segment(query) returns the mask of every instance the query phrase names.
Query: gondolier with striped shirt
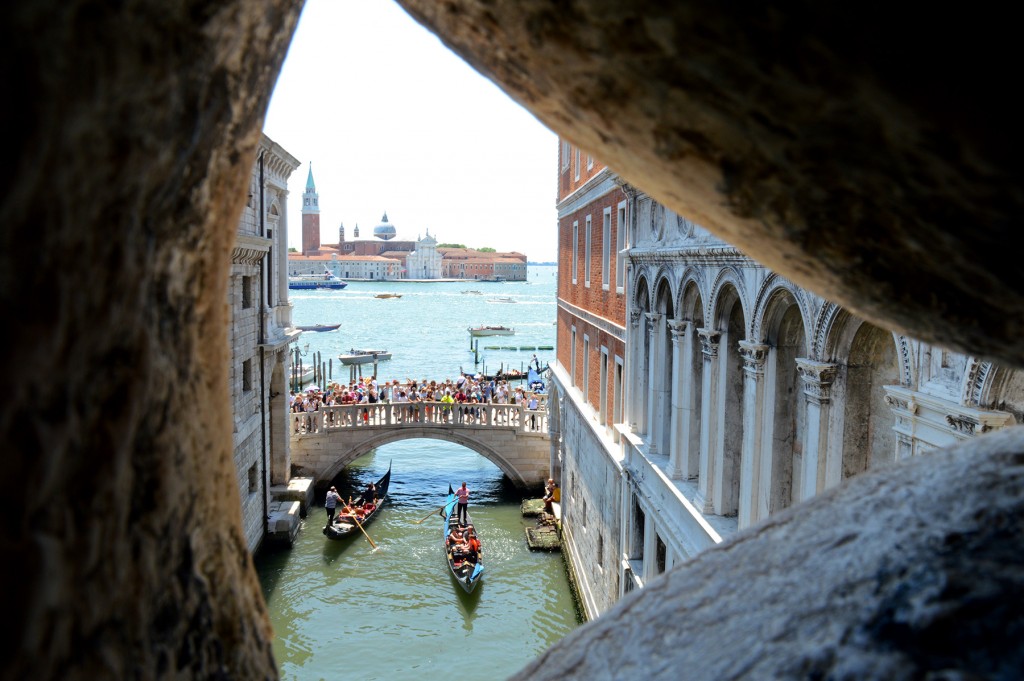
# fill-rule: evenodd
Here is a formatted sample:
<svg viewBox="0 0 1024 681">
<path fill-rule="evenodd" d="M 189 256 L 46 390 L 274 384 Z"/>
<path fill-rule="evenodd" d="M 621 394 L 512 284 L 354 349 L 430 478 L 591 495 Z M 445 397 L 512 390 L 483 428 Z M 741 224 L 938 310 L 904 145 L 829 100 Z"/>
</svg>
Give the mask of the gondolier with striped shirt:
<svg viewBox="0 0 1024 681">
<path fill-rule="evenodd" d="M 466 524 L 468 521 L 468 501 L 470 493 L 467 487 L 467 483 L 463 480 L 461 487 L 455 491 L 455 495 L 458 501 L 457 506 L 457 518 L 461 524 Z"/>
<path fill-rule="evenodd" d="M 327 516 L 327 527 L 329 527 L 333 521 L 338 503 L 342 501 L 341 495 L 337 492 L 336 487 L 332 486 L 329 490 L 326 496 L 325 505 Z"/>
</svg>

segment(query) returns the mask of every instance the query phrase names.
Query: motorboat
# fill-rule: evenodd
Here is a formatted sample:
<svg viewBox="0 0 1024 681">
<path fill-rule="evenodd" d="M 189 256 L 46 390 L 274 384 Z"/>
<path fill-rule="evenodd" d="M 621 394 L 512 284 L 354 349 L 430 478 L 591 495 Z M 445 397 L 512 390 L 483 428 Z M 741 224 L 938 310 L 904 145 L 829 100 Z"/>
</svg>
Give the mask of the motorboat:
<svg viewBox="0 0 1024 681">
<path fill-rule="evenodd" d="M 337 330 L 341 324 L 326 324 L 304 325 L 299 325 L 295 327 L 302 331 L 324 332 Z"/>
<path fill-rule="evenodd" d="M 516 303 L 516 299 L 509 297 L 499 297 L 495 298 L 488 299 L 488 303 Z"/>
<path fill-rule="evenodd" d="M 339 359 L 343 365 L 352 365 L 374 363 L 372 362 L 391 360 L 392 354 L 386 350 L 360 349 L 350 349 L 349 353 L 340 355 Z"/>
<path fill-rule="evenodd" d="M 336 290 L 344 289 L 348 283 L 335 276 L 330 270 L 326 270 L 322 273 L 317 274 L 295 275 L 288 277 L 288 288 L 294 290 L 315 290 L 319 289 Z"/>
<path fill-rule="evenodd" d="M 403 296 L 401 294 L 389 293 L 381 293 L 375 295 L 375 298 L 381 299 L 400 298 Z"/>
<path fill-rule="evenodd" d="M 510 336 L 515 334 L 515 328 L 498 325 L 481 325 L 483 326 L 471 327 L 468 328 L 470 335 L 475 337 L 488 336 Z"/>
</svg>

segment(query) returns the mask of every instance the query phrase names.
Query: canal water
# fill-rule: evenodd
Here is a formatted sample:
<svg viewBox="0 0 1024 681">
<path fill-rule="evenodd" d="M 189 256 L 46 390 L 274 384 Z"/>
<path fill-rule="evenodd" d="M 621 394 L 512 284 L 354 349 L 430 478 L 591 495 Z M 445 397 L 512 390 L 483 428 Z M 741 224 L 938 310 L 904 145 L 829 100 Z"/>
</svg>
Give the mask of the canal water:
<svg viewBox="0 0 1024 681">
<path fill-rule="evenodd" d="M 304 681 L 342 679 L 429 679 L 468 674 L 498 679 L 508 677 L 581 623 L 561 554 L 529 550 L 524 531 L 537 520 L 521 516 L 522 498 L 540 496 L 540 489 L 527 493 L 514 489 L 496 466 L 469 449 L 447 442 L 419 439 L 388 444 L 358 459 L 333 481 L 345 497 L 358 491 L 393 466 L 389 501 L 366 530 L 376 547 L 361 533 L 340 541 L 327 540 L 321 532 L 325 519 L 321 499 L 305 520 L 293 549 L 258 554 L 256 564 L 275 632 L 274 652 L 283 680 Z M 351 282 L 343 292 L 291 292 L 295 324 L 342 323 L 339 331 L 303 334 L 299 351 L 334 358 L 351 348 L 370 347 L 391 351 L 395 359 L 378 364 L 378 379 L 449 378 L 474 365 L 474 353 L 469 351 L 468 326 L 501 324 L 516 327 L 516 336 L 492 339 L 505 350 L 483 350 L 487 338 L 480 339 L 479 366 L 525 364 L 535 352 L 518 350 L 518 346 L 554 345 L 555 289 L 554 267 L 531 268 L 529 283 L 387 283 Z M 482 541 L 486 572 L 473 594 L 465 594 L 449 574 L 441 549 L 441 520 L 435 511 L 444 502 L 449 484 L 457 486 L 466 480 L 471 491 L 470 510 Z M 376 299 L 378 292 L 402 293 L 402 299 Z M 535 351 L 542 364 L 553 358 L 553 351 Z M 500 296 L 517 302 L 487 302 Z"/>
</svg>

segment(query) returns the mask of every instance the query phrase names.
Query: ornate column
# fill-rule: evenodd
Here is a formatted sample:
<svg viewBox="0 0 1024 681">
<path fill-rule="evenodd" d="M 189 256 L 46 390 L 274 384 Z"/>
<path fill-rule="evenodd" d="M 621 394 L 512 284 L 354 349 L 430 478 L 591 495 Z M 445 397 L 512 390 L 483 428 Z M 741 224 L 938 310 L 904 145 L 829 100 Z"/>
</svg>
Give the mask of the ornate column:
<svg viewBox="0 0 1024 681">
<path fill-rule="evenodd" d="M 689 473 L 686 469 L 687 451 L 690 435 L 690 422 L 692 411 L 692 373 L 684 363 L 684 358 L 689 357 L 687 332 L 690 322 L 674 320 L 667 323 L 671 335 L 672 357 L 672 372 L 670 402 L 670 430 L 668 475 L 673 479 L 687 478 Z"/>
<path fill-rule="evenodd" d="M 797 370 L 803 382 L 806 410 L 803 465 L 800 474 L 799 500 L 806 500 L 823 491 L 827 486 L 840 483 L 842 475 L 841 451 L 829 459 L 829 429 L 831 402 L 831 388 L 837 374 L 836 364 L 818 362 L 804 358 L 796 358 Z"/>
<path fill-rule="evenodd" d="M 626 372 L 623 419 L 633 433 L 638 433 L 638 424 L 642 423 L 643 412 L 641 402 L 642 394 L 639 388 L 640 384 L 641 364 L 640 359 L 643 353 L 643 335 L 641 329 L 642 312 L 633 309 L 630 314 L 626 346 Z"/>
<path fill-rule="evenodd" d="M 738 527 L 744 528 L 768 516 L 771 492 L 772 466 L 772 457 L 764 452 L 765 390 L 765 368 L 769 346 L 742 340 L 738 343 L 744 371 L 743 390 L 743 434 L 740 467 L 740 487 L 738 503 Z"/>
<path fill-rule="evenodd" d="M 723 420 L 717 412 L 719 381 L 719 344 L 722 332 L 711 329 L 703 328 L 697 330 L 702 348 L 703 357 L 701 413 L 701 430 L 698 489 L 695 504 L 702 513 L 710 513 L 713 509 L 713 501 L 711 491 L 714 475 L 715 462 L 722 445 L 719 433 L 719 425 Z"/>
<path fill-rule="evenodd" d="M 646 429 L 648 449 L 648 453 L 652 455 L 661 453 L 660 441 L 665 428 L 663 402 L 665 394 L 664 374 L 658 369 L 665 355 L 663 347 L 664 334 L 662 330 L 664 315 L 660 313 L 647 313 L 648 348 L 647 365 L 647 425 Z"/>
</svg>

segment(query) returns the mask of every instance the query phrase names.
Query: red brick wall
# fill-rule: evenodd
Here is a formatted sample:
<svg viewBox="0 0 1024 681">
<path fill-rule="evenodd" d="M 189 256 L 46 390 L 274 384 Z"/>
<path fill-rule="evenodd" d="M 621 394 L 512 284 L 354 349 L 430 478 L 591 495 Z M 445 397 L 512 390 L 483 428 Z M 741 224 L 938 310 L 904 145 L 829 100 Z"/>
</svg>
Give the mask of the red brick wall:
<svg viewBox="0 0 1024 681">
<path fill-rule="evenodd" d="M 580 149 L 580 157 L 579 180 L 576 179 L 576 146 L 569 144 L 569 162 L 567 167 L 563 167 L 562 155 L 565 149 L 564 140 L 560 139 L 558 166 L 559 178 L 558 201 L 562 200 L 585 184 L 590 179 L 602 171 L 606 166 L 595 158 L 591 167 L 588 168 L 588 151 Z"/>
<path fill-rule="evenodd" d="M 320 246 L 320 218 L 319 214 L 311 213 L 304 213 L 302 216 L 302 255 L 313 255 L 319 252 Z"/>
<path fill-rule="evenodd" d="M 625 325 L 626 295 L 616 293 L 616 275 L 614 258 L 609 262 L 603 262 L 603 212 L 606 207 L 611 207 L 610 255 L 615 253 L 619 226 L 617 205 L 626 198 L 622 191 L 618 188 L 573 214 L 562 217 L 559 222 L 559 259 L 558 298 L 620 324 Z M 591 264 L 590 287 L 585 286 L 586 230 L 586 216 L 591 215 L 591 247 L 589 256 Z M 572 264 L 573 260 L 573 221 L 578 221 L 578 259 L 576 277 L 577 284 L 573 284 Z M 608 291 L 603 288 L 603 272 L 606 267 L 610 267 Z"/>
</svg>

